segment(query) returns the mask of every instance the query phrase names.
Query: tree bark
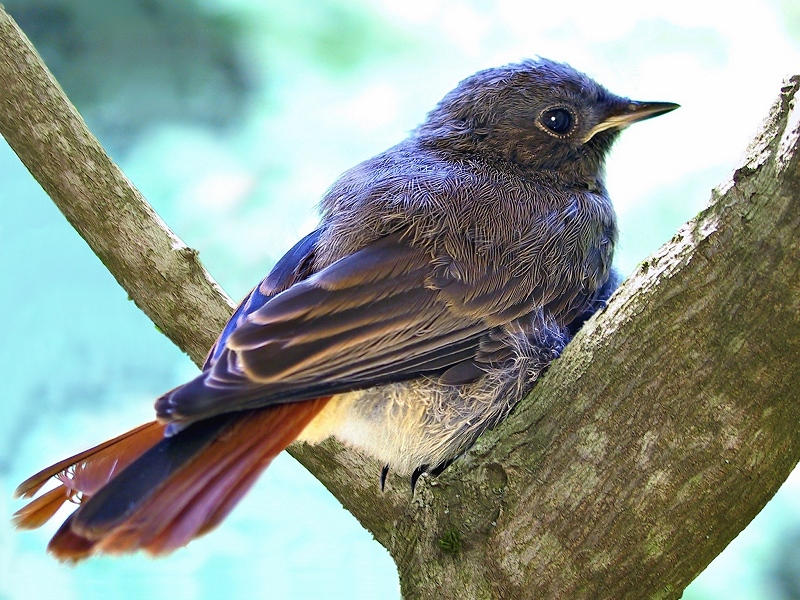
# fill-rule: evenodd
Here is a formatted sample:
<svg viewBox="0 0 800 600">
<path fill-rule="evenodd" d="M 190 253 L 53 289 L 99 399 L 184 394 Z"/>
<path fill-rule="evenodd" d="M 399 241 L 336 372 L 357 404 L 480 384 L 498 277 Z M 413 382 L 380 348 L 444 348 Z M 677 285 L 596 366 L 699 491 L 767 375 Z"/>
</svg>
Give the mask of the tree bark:
<svg viewBox="0 0 800 600">
<path fill-rule="evenodd" d="M 405 597 L 433 597 L 437 589 L 445 589 L 444 597 L 678 598 L 688 583 L 744 528 L 772 496 L 800 459 L 800 231 L 800 109 L 797 105 L 800 75 L 785 84 L 779 99 L 733 179 L 716 190 L 710 206 L 680 230 L 669 243 L 644 262 L 615 295 L 605 312 L 590 320 L 530 395 L 501 427 L 487 435 L 439 486 L 424 488 L 422 509 L 408 512 L 391 548 L 394 557 L 402 556 L 401 581 Z M 448 562 L 436 546 L 449 529 L 460 532 L 462 551 Z"/>
<path fill-rule="evenodd" d="M 606 310 L 589 321 L 532 392 L 503 424 L 487 434 L 436 481 L 423 477 L 413 499 L 405 481 L 391 481 L 385 494 L 377 488 L 379 465 L 331 440 L 315 448 L 295 444 L 290 450 L 393 555 L 405 598 L 678 598 L 685 587 L 763 507 L 800 459 L 800 303 L 800 110 L 797 106 L 800 75 L 788 80 L 741 168 L 713 194 L 711 204 L 646 261 L 615 295 Z M 230 302 L 189 249 L 165 225 L 104 152 L 12 19 L 0 8 L 0 131 L 25 165 L 141 309 L 198 363 L 233 309 Z"/>
</svg>

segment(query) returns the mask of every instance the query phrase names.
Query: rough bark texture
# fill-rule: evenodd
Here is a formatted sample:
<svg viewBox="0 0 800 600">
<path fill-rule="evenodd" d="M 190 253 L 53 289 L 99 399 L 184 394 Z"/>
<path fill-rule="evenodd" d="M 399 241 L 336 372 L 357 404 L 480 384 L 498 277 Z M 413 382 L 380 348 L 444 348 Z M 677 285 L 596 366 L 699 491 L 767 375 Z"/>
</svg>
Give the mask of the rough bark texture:
<svg viewBox="0 0 800 600">
<path fill-rule="evenodd" d="M 331 441 L 318 448 L 296 447 L 291 450 L 389 550 L 397 563 L 405 598 L 674 598 L 762 508 L 800 458 L 800 300 L 800 108 L 796 107 L 800 77 L 789 79 L 742 167 L 715 193 L 710 206 L 684 227 L 622 286 L 605 312 L 591 319 L 533 392 L 501 426 L 486 435 L 438 480 L 423 478 L 413 499 L 405 481 L 391 480 L 384 495 L 377 488 L 378 465 Z M 0 9 L 0 132 L 121 284 L 161 330 L 198 362 L 232 308 L 229 302 L 189 250 L 167 228 L 105 154 L 12 20 Z"/>
<path fill-rule="evenodd" d="M 798 158 L 800 107 L 796 106 L 800 76 L 789 80 L 742 167 L 714 195 L 711 205 L 677 233 L 672 241 L 643 263 L 612 300 L 604 314 L 590 320 L 527 400 L 498 430 L 484 436 L 473 452 L 437 486 L 424 488 L 419 509 L 407 512 L 389 546 L 394 556 L 402 556 L 401 581 L 406 597 L 433 597 L 438 588 L 444 597 L 674 598 L 736 536 L 772 496 L 800 459 L 800 162 Z M 462 551 L 448 561 L 436 546 L 449 529 L 460 532 Z"/>
</svg>

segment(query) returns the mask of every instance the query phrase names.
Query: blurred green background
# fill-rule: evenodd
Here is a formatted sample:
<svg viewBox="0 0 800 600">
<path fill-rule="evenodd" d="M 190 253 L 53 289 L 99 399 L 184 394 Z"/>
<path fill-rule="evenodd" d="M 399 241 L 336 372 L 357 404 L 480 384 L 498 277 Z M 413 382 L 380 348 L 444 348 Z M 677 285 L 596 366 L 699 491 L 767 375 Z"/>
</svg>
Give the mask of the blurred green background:
<svg viewBox="0 0 800 600">
<path fill-rule="evenodd" d="M 166 221 L 191 246 L 230 295 L 240 298 L 316 220 L 315 203 L 340 171 L 402 139 L 445 92 L 473 71 L 537 54 L 570 62 L 618 93 L 644 100 L 677 101 L 684 106 L 670 116 L 633 127 L 618 143 L 608 164 L 608 186 L 618 209 L 622 234 L 617 263 L 626 274 L 706 203 L 712 187 L 727 178 L 778 91 L 783 76 L 800 70 L 800 7 L 790 0 L 743 3 L 568 3 L 411 0 L 400 2 L 209 0 L 170 2 L 163 0 L 5 0 L 5 6 L 24 29 L 96 135 Z M 93 559 L 72 569 L 56 562 L 43 551 L 57 520 L 34 532 L 14 533 L 7 520 L 20 503 L 10 499 L 14 486 L 36 469 L 150 418 L 153 398 L 195 373 L 195 367 L 137 310 L 4 143 L 0 141 L 0 311 L 4 336 L 0 348 L 3 406 L 0 421 L 0 598 L 54 598 L 399 598 L 397 575 L 390 557 L 305 470 L 284 454 L 218 530 L 167 558 L 155 561 L 143 556 Z M 796 471 L 760 515 L 686 591 L 686 599 L 800 599 L 800 471 Z"/>
</svg>

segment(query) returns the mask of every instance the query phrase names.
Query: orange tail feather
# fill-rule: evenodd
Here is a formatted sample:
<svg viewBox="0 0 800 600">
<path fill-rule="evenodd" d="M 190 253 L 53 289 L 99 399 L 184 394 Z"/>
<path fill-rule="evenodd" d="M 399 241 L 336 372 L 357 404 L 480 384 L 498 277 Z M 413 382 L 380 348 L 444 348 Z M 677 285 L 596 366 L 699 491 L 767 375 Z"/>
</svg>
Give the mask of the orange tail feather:
<svg viewBox="0 0 800 600">
<path fill-rule="evenodd" d="M 70 499 L 71 494 L 65 485 L 61 485 L 56 488 L 52 489 L 29 503 L 21 509 L 14 513 L 12 521 L 15 526 L 22 529 L 35 529 L 42 525 L 54 515 L 63 503 Z"/>
<path fill-rule="evenodd" d="M 123 434 L 63 460 L 40 471 L 21 483 L 15 491 L 15 497 L 32 497 L 50 478 L 65 474 L 74 467 L 79 468 L 82 464 L 88 479 L 99 478 L 94 490 L 82 489 L 79 482 L 70 487 L 87 494 L 91 494 L 109 480 L 115 474 L 153 445 L 163 436 L 165 426 L 154 421 L 135 428 Z"/>
<path fill-rule="evenodd" d="M 61 560 L 78 561 L 96 552 L 120 553 L 143 549 L 152 554 L 164 554 L 184 545 L 221 522 L 277 454 L 290 444 L 325 405 L 329 398 L 315 400 L 277 406 L 227 417 L 221 428 L 211 429 L 208 441 L 187 440 L 192 445 L 187 458 L 175 466 L 169 457 L 159 464 L 160 453 L 154 447 L 163 441 L 163 424 L 149 423 L 44 470 L 25 481 L 17 490 L 19 495 L 32 496 L 51 475 L 61 480 L 62 485 L 36 499 L 14 515 L 17 527 L 37 527 L 51 517 L 62 503 L 80 492 L 82 505 L 64 522 L 47 547 Z M 138 459 L 133 471 L 117 478 L 125 467 Z M 162 473 L 139 472 L 141 466 L 154 466 Z M 175 437 L 192 434 L 189 428 Z"/>
<path fill-rule="evenodd" d="M 16 497 L 32 497 L 51 477 L 59 480 L 62 484 L 35 499 L 14 514 L 11 520 L 15 526 L 22 529 L 38 528 L 51 518 L 64 503 L 77 497 L 88 498 L 147 450 L 162 440 L 165 426 L 154 421 L 140 426 L 112 439 L 70 457 L 42 470 L 21 483 L 15 491 Z"/>
</svg>

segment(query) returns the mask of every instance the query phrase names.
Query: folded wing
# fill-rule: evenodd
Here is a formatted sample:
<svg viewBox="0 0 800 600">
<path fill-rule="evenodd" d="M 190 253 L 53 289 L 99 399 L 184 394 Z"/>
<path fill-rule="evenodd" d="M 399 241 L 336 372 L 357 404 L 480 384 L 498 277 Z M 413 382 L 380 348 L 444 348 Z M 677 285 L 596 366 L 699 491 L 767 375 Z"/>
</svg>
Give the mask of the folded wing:
<svg viewBox="0 0 800 600">
<path fill-rule="evenodd" d="M 495 282 L 462 280 L 457 270 L 447 269 L 448 257 L 434 256 L 426 249 L 409 245 L 399 235 L 386 237 L 299 281 L 268 300 L 241 313 L 212 354 L 213 359 L 201 376 L 161 397 L 155 405 L 161 420 L 190 422 L 220 413 L 296 401 L 438 373 L 476 357 L 482 339 L 501 323 L 508 322 L 548 300 L 553 293 L 537 291 L 539 297 L 516 288 L 522 284 L 511 277 L 496 277 Z M 252 293 L 267 297 L 269 277 Z M 486 278 L 497 275 L 487 269 Z"/>
</svg>

